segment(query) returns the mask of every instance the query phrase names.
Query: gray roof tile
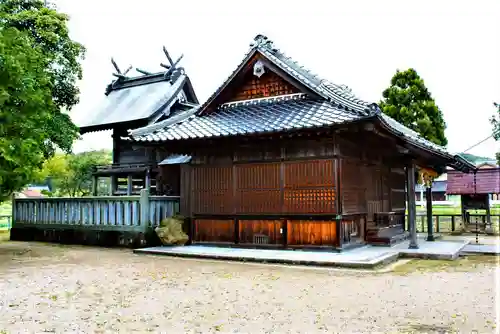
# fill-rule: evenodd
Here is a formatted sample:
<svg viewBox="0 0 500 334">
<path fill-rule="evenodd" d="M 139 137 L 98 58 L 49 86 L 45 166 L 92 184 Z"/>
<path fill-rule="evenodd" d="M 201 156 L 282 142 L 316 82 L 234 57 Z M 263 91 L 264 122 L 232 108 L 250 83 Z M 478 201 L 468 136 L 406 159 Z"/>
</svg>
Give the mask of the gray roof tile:
<svg viewBox="0 0 500 334">
<path fill-rule="evenodd" d="M 213 137 L 217 137 L 255 133 L 274 132 L 298 128 L 310 128 L 342 123 L 358 119 L 363 116 L 355 113 L 350 113 L 340 109 L 329 101 L 309 99 L 306 94 L 294 94 L 287 96 L 229 103 L 220 106 L 216 113 L 188 118 L 164 128 L 158 129 L 149 133 L 132 135 L 133 139 L 140 141 L 161 141 Z"/>
</svg>

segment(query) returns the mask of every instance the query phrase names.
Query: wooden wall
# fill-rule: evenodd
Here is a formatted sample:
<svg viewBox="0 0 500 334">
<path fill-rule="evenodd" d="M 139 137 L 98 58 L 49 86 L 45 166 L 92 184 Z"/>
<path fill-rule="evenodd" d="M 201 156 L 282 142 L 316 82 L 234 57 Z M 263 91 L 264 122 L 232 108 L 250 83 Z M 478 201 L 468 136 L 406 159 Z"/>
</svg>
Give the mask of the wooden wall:
<svg viewBox="0 0 500 334">
<path fill-rule="evenodd" d="M 271 246 L 306 247 L 310 246 L 329 247 L 334 247 L 339 245 L 339 241 L 337 233 L 337 222 L 330 220 L 269 219 L 200 219 L 198 218 L 194 220 L 194 242 L 199 243 L 219 243 L 248 245 Z"/>
<path fill-rule="evenodd" d="M 254 75 L 252 69 L 246 74 L 243 82 L 237 91 L 235 91 L 233 97 L 228 100 L 231 101 L 236 101 L 245 100 L 275 96 L 297 93 L 301 92 L 298 89 L 270 70 L 267 67 L 264 74 L 260 78 Z"/>
<path fill-rule="evenodd" d="M 269 214 L 273 213 L 308 214 L 358 214 L 367 213 L 371 222 L 374 212 L 384 212 L 405 210 L 405 177 L 403 168 L 389 166 L 381 159 L 368 159 L 359 146 L 345 140 L 338 140 L 334 143 L 333 137 L 320 140 L 303 139 L 278 141 L 268 145 L 263 143 L 209 151 L 204 149 L 194 153 L 191 167 L 185 167 L 183 178 L 185 197 L 189 197 L 190 203 L 186 209 L 192 214 Z"/>
<path fill-rule="evenodd" d="M 192 172 L 191 198 L 192 202 L 192 214 L 260 214 L 283 213 L 337 213 L 336 200 L 335 164 L 333 159 L 316 159 L 305 161 L 296 161 L 245 163 L 233 164 L 228 166 L 206 165 L 195 165 L 191 167 Z"/>
</svg>

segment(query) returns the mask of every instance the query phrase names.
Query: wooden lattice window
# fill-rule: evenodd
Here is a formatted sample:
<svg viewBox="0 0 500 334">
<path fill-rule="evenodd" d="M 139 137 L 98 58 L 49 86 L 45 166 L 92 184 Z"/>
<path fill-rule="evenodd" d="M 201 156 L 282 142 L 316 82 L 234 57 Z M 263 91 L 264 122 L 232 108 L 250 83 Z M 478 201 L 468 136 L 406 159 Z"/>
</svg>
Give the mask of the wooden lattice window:
<svg viewBox="0 0 500 334">
<path fill-rule="evenodd" d="M 336 213 L 336 196 L 334 164 L 333 160 L 315 160 L 313 161 L 289 162 L 284 163 L 284 189 L 283 200 L 284 206 L 283 211 L 290 213 Z"/>
<path fill-rule="evenodd" d="M 276 213 L 281 211 L 280 186 L 280 168 L 279 163 L 265 163 L 263 164 L 244 164 L 235 166 L 236 178 L 236 212 L 241 213 Z"/>
<path fill-rule="evenodd" d="M 231 213 L 233 210 L 233 202 L 232 185 L 233 181 L 232 174 L 232 167 L 218 166 L 214 167 L 204 166 L 195 166 L 193 169 L 193 185 L 192 189 L 193 207 L 194 213 L 216 214 L 223 213 Z"/>
</svg>

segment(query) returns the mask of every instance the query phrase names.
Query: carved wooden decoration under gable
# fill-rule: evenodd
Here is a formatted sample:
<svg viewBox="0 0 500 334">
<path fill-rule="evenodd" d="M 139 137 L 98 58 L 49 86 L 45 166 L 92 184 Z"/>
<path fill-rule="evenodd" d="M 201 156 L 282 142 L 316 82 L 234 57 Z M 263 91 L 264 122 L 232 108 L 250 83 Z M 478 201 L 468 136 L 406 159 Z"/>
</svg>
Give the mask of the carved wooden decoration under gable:
<svg viewBox="0 0 500 334">
<path fill-rule="evenodd" d="M 289 83 L 278 75 L 266 67 L 264 74 L 260 78 L 254 75 L 252 71 L 250 71 L 246 74 L 243 82 L 239 87 L 235 89 L 233 97 L 229 99 L 230 102 L 235 101 L 248 100 L 252 99 L 276 96 L 291 94 L 296 93 L 300 93 L 299 89 Z"/>
</svg>

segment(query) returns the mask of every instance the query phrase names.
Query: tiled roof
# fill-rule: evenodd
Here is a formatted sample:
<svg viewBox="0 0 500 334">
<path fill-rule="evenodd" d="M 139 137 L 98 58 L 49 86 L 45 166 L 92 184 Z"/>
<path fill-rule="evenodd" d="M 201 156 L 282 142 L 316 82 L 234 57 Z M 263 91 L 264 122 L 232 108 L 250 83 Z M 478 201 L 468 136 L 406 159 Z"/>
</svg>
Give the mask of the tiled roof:
<svg viewBox="0 0 500 334">
<path fill-rule="evenodd" d="M 169 75 L 165 77 L 165 72 L 121 79 L 108 86 L 107 94 L 97 108 L 91 111 L 84 121 L 79 125 L 81 133 L 92 131 L 110 128 L 115 124 L 152 118 L 164 112 L 169 113 L 169 108 L 177 101 L 193 100 L 197 101 L 191 86 L 189 79 L 182 68 L 178 68 Z"/>
<path fill-rule="evenodd" d="M 286 73 L 307 87 L 320 96 L 336 104 L 340 105 L 348 111 L 354 111 L 367 116 L 375 108 L 379 108 L 374 104 L 357 98 L 347 86 L 335 84 L 320 78 L 302 66 L 275 47 L 273 42 L 263 35 L 257 35 L 251 44 L 249 50 L 242 61 L 226 80 L 200 108 L 200 113 L 203 113 L 204 109 L 208 106 L 231 81 L 249 60 L 258 52 Z"/>
<path fill-rule="evenodd" d="M 274 46 L 273 42 L 259 34 L 254 40 L 249 51 L 243 60 L 228 78 L 204 104 L 178 116 L 150 126 L 130 131 L 130 137 L 137 141 L 161 141 L 237 135 L 256 133 L 284 131 L 291 129 L 326 126 L 348 122 L 369 117 L 382 123 L 388 130 L 401 137 L 414 146 L 433 152 L 447 159 L 454 168 L 468 170 L 475 168 L 471 163 L 459 156 L 449 154 L 445 148 L 424 139 L 415 132 L 382 113 L 378 105 L 359 99 L 345 86 L 334 84 L 320 78 L 295 62 Z M 299 94 L 227 103 L 218 107 L 215 113 L 203 113 L 206 109 L 229 84 L 257 52 L 265 57 L 276 66 L 305 86 L 322 99 L 315 99 L 305 94 Z"/>
<path fill-rule="evenodd" d="M 133 136 L 136 141 L 159 141 L 200 138 L 207 137 L 218 137 L 254 133 L 277 132 L 297 128 L 319 127 L 348 122 L 361 118 L 362 116 L 354 112 L 347 112 L 330 101 L 310 99 L 304 94 L 294 94 L 292 95 L 222 104 L 216 113 L 199 116 L 193 116 L 180 122 L 148 134 Z"/>
<path fill-rule="evenodd" d="M 432 142 L 421 137 L 418 133 L 403 125 L 384 113 L 380 113 L 380 116 L 383 121 L 394 130 L 400 133 L 404 137 L 411 141 L 442 153 L 448 153 L 445 147 L 436 144 Z"/>
</svg>

